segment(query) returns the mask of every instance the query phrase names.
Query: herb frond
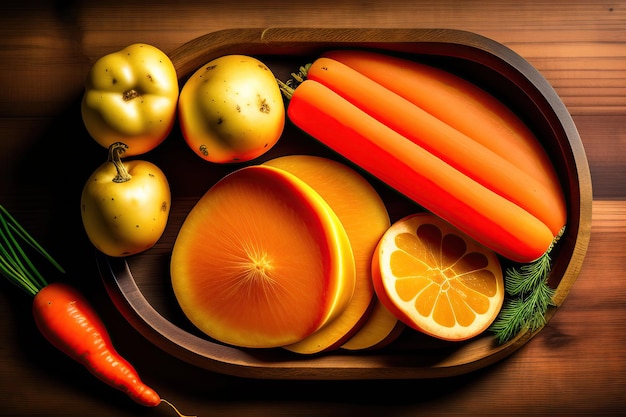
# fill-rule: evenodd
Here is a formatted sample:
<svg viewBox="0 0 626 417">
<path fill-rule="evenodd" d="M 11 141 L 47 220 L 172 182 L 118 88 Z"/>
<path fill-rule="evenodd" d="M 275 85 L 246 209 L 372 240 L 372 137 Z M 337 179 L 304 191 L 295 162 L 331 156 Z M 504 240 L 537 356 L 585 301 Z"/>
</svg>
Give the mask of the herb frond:
<svg viewBox="0 0 626 417">
<path fill-rule="evenodd" d="M 497 318 L 491 326 L 490 329 L 495 335 L 499 343 L 502 344 L 512 339 L 523 330 L 535 331 L 545 325 L 545 312 L 550 305 L 553 305 L 552 298 L 554 290 L 547 285 L 545 281 L 541 281 L 538 286 L 531 291 L 506 300 Z"/>
<path fill-rule="evenodd" d="M 493 333 L 500 344 L 505 343 L 519 334 L 522 330 L 527 329 L 532 332 L 544 326 L 546 322 L 545 314 L 549 306 L 553 305 L 554 290 L 546 283 L 552 264 L 550 252 L 563 233 L 564 228 L 555 239 L 551 246 L 542 257 L 533 262 L 516 267 L 508 267 L 505 272 L 505 289 L 507 296 L 501 310 L 496 319 L 489 329 Z"/>
<path fill-rule="evenodd" d="M 514 296 L 527 293 L 538 287 L 547 275 L 551 267 L 551 259 L 548 252 L 536 261 L 532 263 L 522 265 L 518 268 L 508 268 L 505 274 L 505 289 L 508 295 Z"/>
</svg>

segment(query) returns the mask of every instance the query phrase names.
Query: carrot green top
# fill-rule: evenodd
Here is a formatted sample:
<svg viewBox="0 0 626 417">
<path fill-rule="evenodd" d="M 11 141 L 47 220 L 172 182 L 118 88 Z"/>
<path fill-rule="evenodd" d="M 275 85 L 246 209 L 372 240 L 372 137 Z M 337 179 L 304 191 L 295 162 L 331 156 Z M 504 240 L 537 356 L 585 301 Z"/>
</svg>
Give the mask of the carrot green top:
<svg viewBox="0 0 626 417">
<path fill-rule="evenodd" d="M 40 290 L 48 284 L 37 268 L 29 257 L 23 246 L 25 244 L 31 248 L 54 266 L 59 271 L 64 273 L 64 270 L 52 257 L 18 222 L 8 211 L 4 206 L 0 205 L 0 272 L 13 283 L 24 291 L 33 296 L 37 294 Z"/>
</svg>

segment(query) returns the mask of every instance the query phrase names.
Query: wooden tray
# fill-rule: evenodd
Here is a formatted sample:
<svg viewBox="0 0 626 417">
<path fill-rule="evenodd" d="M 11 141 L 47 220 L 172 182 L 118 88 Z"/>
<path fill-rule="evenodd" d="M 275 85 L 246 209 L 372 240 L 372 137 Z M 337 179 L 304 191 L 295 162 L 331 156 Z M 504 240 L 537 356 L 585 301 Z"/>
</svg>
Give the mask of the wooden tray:
<svg viewBox="0 0 626 417">
<path fill-rule="evenodd" d="M 170 220 L 163 236 L 156 246 L 145 253 L 124 259 L 110 258 L 98 253 L 97 262 L 108 293 L 123 316 L 145 337 L 168 353 L 190 363 L 209 370 L 242 377 L 288 379 L 396 379 L 444 377 L 470 372 L 505 358 L 529 341 L 538 332 L 525 332 L 504 345 L 497 345 L 492 335 L 487 333 L 465 342 L 453 343 L 435 340 L 407 329 L 398 340 L 381 350 L 368 352 L 349 352 L 340 350 L 311 356 L 303 356 L 280 349 L 241 349 L 223 345 L 210 340 L 191 325 L 177 306 L 169 281 L 169 258 L 176 235 L 186 215 L 200 196 L 224 174 L 243 165 L 220 166 L 200 160 L 184 143 L 176 125 L 169 138 L 155 150 L 144 156 L 163 168 L 170 182 L 173 198 Z M 551 286 L 556 289 L 554 300 L 556 306 L 547 312 L 548 321 L 564 300 L 579 274 L 590 238 L 592 191 L 588 165 L 582 143 L 569 113 L 549 83 L 525 60 L 501 44 L 472 33 L 452 30 L 307 29 L 270 28 L 260 29 L 226 30 L 208 34 L 186 43 L 169 54 L 178 72 L 181 84 L 199 67 L 218 56 L 237 53 L 258 56 L 282 79 L 287 81 L 290 72 L 313 59 L 323 50 L 342 47 L 379 49 L 419 59 L 451 70 L 486 88 L 514 109 L 533 129 L 553 159 L 566 193 L 569 212 L 568 229 L 553 256 L 554 264 L 549 280 Z M 288 124 L 283 136 L 275 148 L 254 163 L 288 153 L 306 153 L 338 158 L 313 140 L 304 136 Z M 391 191 L 374 178 L 368 177 L 388 204 L 392 221 L 419 208 Z"/>
</svg>

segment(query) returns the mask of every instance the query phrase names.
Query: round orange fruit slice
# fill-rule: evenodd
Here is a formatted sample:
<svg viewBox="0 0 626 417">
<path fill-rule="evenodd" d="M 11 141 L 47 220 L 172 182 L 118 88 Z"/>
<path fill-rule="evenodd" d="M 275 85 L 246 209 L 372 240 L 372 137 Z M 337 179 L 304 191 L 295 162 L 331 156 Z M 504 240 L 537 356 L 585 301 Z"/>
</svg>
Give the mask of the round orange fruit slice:
<svg viewBox="0 0 626 417">
<path fill-rule="evenodd" d="M 389 216 L 384 202 L 370 183 L 356 171 L 344 164 L 327 158 L 309 155 L 288 155 L 272 159 L 264 163 L 290 172 L 308 184 L 326 201 L 342 223 L 350 241 L 355 261 L 355 290 L 350 302 L 338 317 L 308 337 L 294 344 L 285 346 L 285 349 L 302 354 L 311 354 L 336 349 L 364 324 L 373 307 L 374 292 L 371 275 L 371 261 L 378 242 L 383 234 L 390 226 Z"/>
<path fill-rule="evenodd" d="M 500 310 L 504 299 L 504 286 L 502 269 L 497 255 L 437 216 L 429 213 L 417 213 L 398 220 L 385 233 L 379 243 L 372 264 L 372 274 L 376 294 L 383 304 L 403 322 L 413 328 L 437 338 L 453 341 L 465 340 L 480 334 L 493 322 Z"/>
<path fill-rule="evenodd" d="M 227 175 L 210 188 L 189 213 L 180 230 L 174 245 L 171 260 L 171 277 L 174 293 L 184 313 L 195 326 L 214 339 L 230 345 L 255 348 L 279 347 L 302 340 L 339 315 L 350 301 L 355 288 L 355 265 L 348 237 L 338 218 L 328 205 L 310 186 L 286 171 L 268 166 L 248 166 Z"/>
<path fill-rule="evenodd" d="M 405 324 L 401 321 L 392 313 L 376 298 L 373 310 L 364 324 L 354 335 L 341 346 L 342 349 L 354 351 L 359 350 L 374 350 L 382 348 L 388 345 L 399 337 L 405 328 Z"/>
</svg>

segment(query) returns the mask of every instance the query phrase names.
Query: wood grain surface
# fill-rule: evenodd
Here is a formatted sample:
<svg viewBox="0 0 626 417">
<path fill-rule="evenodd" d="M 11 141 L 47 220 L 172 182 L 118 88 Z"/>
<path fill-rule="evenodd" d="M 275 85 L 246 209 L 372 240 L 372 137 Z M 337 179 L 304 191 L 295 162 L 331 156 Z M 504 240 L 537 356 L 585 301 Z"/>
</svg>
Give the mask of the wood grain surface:
<svg viewBox="0 0 626 417">
<path fill-rule="evenodd" d="M 552 415 L 622 415 L 626 407 L 626 164 L 626 1 L 618 1 L 425 1 L 393 0 L 385 1 L 321 0 L 305 3 L 294 1 L 163 1 L 115 0 L 104 2 L 9 0 L 0 7 L 0 203 L 11 210 L 69 270 L 66 279 L 84 291 L 102 315 L 120 352 L 127 357 L 147 382 L 186 413 L 201 416 L 322 416 Z M 594 198 L 591 240 L 583 268 L 576 283 L 553 319 L 532 341 L 504 361 L 471 374 L 434 380 L 398 381 L 292 381 L 244 379 L 208 372 L 174 359 L 145 340 L 121 317 L 104 291 L 91 249 L 81 227 L 78 203 L 82 186 L 102 152 L 82 126 L 79 105 L 86 73 L 97 58 L 137 41 L 151 43 L 167 52 L 203 34 L 223 29 L 245 27 L 410 28 L 445 28 L 471 31 L 503 43 L 534 65 L 554 87 L 572 115 L 583 142 L 591 170 Z M 34 328 L 28 297 L 3 280 L 0 284 L 0 416 L 174 416 L 166 407 L 145 410 L 101 383 L 49 345 Z"/>
</svg>

